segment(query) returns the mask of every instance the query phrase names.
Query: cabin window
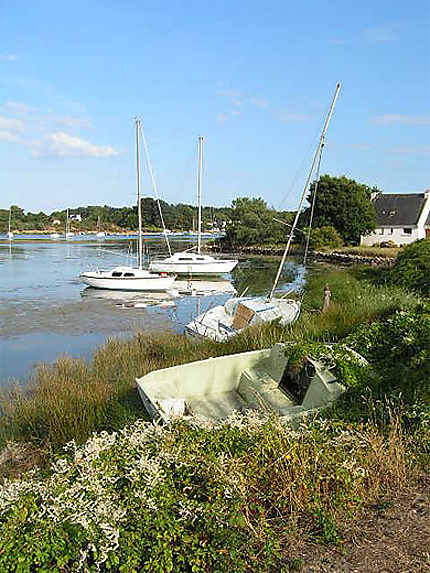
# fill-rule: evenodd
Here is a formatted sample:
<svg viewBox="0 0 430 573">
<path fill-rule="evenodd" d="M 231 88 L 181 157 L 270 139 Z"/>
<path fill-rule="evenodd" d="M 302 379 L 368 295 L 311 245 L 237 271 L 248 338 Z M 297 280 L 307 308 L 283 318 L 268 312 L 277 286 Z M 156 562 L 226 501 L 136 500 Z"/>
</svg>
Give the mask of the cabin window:
<svg viewBox="0 0 430 573">
<path fill-rule="evenodd" d="M 135 276 L 134 273 L 126 272 L 125 274 L 124 272 L 124 277 L 133 277 Z"/>
<path fill-rule="evenodd" d="M 206 260 L 202 257 L 198 257 L 197 260 L 201 261 Z"/>
<path fill-rule="evenodd" d="M 395 229 L 391 228 L 390 227 L 389 234 L 393 235 L 394 231 L 394 230 Z"/>
<path fill-rule="evenodd" d="M 114 277 L 118 278 L 122 276 L 122 272 L 115 271 L 113 272 L 112 273 L 112 277 Z"/>
<path fill-rule="evenodd" d="M 279 384 L 279 388 L 288 396 L 298 404 L 302 403 L 316 371 L 314 365 L 306 359 L 304 365 L 298 370 L 294 368 L 290 368 L 288 364 L 286 366 Z"/>
<path fill-rule="evenodd" d="M 194 259 L 190 258 L 179 258 L 179 260 L 184 261 L 191 261 Z"/>
<path fill-rule="evenodd" d="M 410 228 L 403 228 L 403 233 L 407 235 L 411 235 L 412 233 L 412 229 Z"/>
</svg>

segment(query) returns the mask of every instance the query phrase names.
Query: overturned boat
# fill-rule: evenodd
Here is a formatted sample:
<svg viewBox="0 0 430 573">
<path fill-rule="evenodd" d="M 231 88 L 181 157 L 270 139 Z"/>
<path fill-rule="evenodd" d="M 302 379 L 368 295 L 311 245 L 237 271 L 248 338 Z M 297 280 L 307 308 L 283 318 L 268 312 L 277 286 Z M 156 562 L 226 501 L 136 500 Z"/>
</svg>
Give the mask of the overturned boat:
<svg viewBox="0 0 430 573">
<path fill-rule="evenodd" d="M 185 332 L 188 336 L 196 338 L 210 338 L 217 342 L 223 342 L 239 332 L 244 328 L 265 322 L 271 322 L 277 320 L 284 326 L 297 320 L 300 314 L 301 305 L 300 301 L 292 299 L 273 299 L 269 300 L 263 297 L 234 297 L 227 300 L 225 304 L 216 306 L 199 315 L 185 326 Z"/>
<path fill-rule="evenodd" d="M 212 421 L 218 421 L 226 418 L 235 411 L 257 410 L 266 413 L 274 413 L 280 416 L 282 420 L 294 424 L 299 423 L 305 415 L 325 408 L 345 391 L 345 387 L 337 381 L 334 365 L 327 365 L 324 361 L 306 358 L 300 369 L 289 368 L 284 344 L 278 343 L 272 348 L 213 358 L 182 365 L 154 371 L 136 380 L 139 393 L 147 412 L 152 419 L 167 422 L 175 417 L 192 416 L 202 417 Z"/>
</svg>

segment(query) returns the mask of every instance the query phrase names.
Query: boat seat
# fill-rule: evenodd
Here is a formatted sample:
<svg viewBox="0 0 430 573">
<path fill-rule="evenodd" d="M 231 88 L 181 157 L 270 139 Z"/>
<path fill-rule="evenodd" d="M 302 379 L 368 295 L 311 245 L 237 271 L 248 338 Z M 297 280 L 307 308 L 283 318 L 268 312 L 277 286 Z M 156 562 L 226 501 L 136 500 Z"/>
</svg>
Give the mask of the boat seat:
<svg viewBox="0 0 430 573">
<path fill-rule="evenodd" d="M 265 369 L 259 368 L 250 368 L 242 372 L 237 390 L 237 393 L 247 402 L 248 408 L 271 410 L 280 413 L 286 408 L 290 408 L 296 404 L 291 400 L 279 389 L 277 381 L 273 379 Z"/>
</svg>

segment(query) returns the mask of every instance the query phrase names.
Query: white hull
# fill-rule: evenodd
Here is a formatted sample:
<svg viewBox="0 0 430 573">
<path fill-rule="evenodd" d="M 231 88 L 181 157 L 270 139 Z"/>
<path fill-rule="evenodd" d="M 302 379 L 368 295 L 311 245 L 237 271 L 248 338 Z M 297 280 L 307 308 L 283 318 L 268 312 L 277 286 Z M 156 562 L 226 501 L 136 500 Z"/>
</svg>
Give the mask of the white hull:
<svg viewBox="0 0 430 573">
<path fill-rule="evenodd" d="M 7 234 L 7 238 L 10 240 L 11 240 L 15 237 L 14 236 L 13 232 L 8 232 Z"/>
<path fill-rule="evenodd" d="M 161 260 L 154 260 L 150 265 L 150 270 L 156 272 L 167 272 L 182 275 L 187 275 L 202 276 L 226 274 L 232 271 L 239 262 L 236 260 L 229 260 L 215 259 L 214 257 L 197 253 L 191 253 L 185 252 L 176 253 L 168 258 Z"/>
<path fill-rule="evenodd" d="M 80 278 L 86 284 L 94 288 L 124 291 L 146 291 L 150 292 L 165 291 L 171 288 L 175 280 L 176 276 L 161 276 L 156 273 L 123 267 L 119 267 L 110 271 L 94 271 L 81 273 Z M 134 276 L 123 276 L 125 273 Z M 122 275 L 120 276 L 112 276 L 114 275 Z"/>
</svg>

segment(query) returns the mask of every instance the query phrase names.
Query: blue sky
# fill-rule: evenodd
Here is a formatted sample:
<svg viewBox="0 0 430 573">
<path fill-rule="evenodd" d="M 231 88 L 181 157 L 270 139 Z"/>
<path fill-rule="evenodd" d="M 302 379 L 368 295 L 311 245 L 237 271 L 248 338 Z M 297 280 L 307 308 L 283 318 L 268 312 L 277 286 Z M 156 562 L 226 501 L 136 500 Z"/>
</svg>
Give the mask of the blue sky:
<svg viewBox="0 0 430 573">
<path fill-rule="evenodd" d="M 0 1 L 0 208 L 16 203 L 27 210 L 46 210 L 90 204 L 131 205 L 135 200 L 134 116 L 142 117 L 160 196 L 170 202 L 195 202 L 196 189 L 197 135 L 205 135 L 204 203 L 227 206 L 237 196 L 262 196 L 274 207 L 295 208 L 337 80 L 343 84 L 328 136 L 322 167 L 324 173 L 349 176 L 387 192 L 421 192 L 430 185 L 429 160 L 430 156 L 429 51 L 430 3 L 421 0 L 404 3 L 383 0 L 354 3 L 335 0 L 330 2 L 242 1 L 99 1 Z M 149 177 L 144 173 L 144 194 L 151 194 Z"/>
</svg>

